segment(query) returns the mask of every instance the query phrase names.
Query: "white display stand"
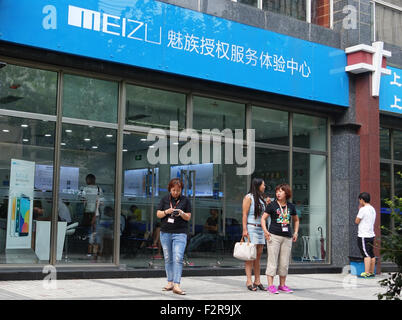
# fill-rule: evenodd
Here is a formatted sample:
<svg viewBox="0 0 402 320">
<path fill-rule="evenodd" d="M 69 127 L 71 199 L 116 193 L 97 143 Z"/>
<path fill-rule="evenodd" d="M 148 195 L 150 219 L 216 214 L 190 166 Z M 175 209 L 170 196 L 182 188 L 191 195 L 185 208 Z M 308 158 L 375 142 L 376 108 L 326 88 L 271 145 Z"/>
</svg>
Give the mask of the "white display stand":
<svg viewBox="0 0 402 320">
<path fill-rule="evenodd" d="M 50 233 L 51 221 L 36 221 L 36 230 L 35 249 L 35 253 L 39 260 L 50 260 Z M 57 247 L 57 254 L 56 259 L 61 261 L 63 251 L 67 222 L 58 222 Z"/>
</svg>

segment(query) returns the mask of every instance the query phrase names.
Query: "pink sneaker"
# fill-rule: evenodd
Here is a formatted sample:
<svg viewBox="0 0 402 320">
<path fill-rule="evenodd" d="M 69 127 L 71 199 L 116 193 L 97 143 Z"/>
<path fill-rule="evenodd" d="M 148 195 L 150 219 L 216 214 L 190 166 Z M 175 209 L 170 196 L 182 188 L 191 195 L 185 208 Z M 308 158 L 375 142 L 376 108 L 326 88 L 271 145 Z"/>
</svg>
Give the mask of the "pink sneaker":
<svg viewBox="0 0 402 320">
<path fill-rule="evenodd" d="M 283 286 L 278 286 L 278 290 L 286 293 L 293 293 L 293 290 L 292 290 L 288 287 L 285 285 Z"/>
<path fill-rule="evenodd" d="M 279 292 L 276 288 L 276 287 L 272 285 L 273 286 L 269 286 L 267 289 L 268 292 L 272 294 L 279 294 Z"/>
</svg>

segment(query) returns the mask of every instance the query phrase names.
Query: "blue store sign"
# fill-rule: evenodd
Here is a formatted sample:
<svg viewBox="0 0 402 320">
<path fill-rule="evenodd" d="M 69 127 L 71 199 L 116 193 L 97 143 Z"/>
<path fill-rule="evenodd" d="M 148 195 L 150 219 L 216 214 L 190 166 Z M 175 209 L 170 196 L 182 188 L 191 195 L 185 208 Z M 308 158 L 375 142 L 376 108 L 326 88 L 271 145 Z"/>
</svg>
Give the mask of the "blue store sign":
<svg viewBox="0 0 402 320">
<path fill-rule="evenodd" d="M 348 76 L 345 71 L 346 55 L 342 50 L 294 38 L 160 2 L 151 0 L 88 0 L 84 1 L 72 0 L 0 0 L 0 40 L 72 54 L 130 65 L 219 82 L 311 100 L 343 106 L 349 106 Z"/>
<path fill-rule="evenodd" d="M 380 94 L 379 106 L 380 110 L 389 112 L 402 114 L 402 69 L 393 68 L 388 66 L 387 69 L 391 70 L 391 75 L 383 75 L 381 79 Z"/>
</svg>

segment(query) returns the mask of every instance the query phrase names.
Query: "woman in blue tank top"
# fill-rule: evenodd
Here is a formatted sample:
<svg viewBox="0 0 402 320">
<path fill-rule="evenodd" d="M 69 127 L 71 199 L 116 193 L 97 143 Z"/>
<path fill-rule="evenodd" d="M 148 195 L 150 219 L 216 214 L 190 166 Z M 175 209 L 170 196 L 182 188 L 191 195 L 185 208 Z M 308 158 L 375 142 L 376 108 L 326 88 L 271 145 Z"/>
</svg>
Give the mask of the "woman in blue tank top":
<svg viewBox="0 0 402 320">
<path fill-rule="evenodd" d="M 265 210 L 266 203 L 263 197 L 263 194 L 265 190 L 265 183 L 263 179 L 257 178 L 253 178 L 250 187 L 249 193 L 243 198 L 242 212 L 243 236 L 247 242 L 250 238 L 250 242 L 257 245 L 257 258 L 253 261 L 245 261 L 245 268 L 247 279 L 246 286 L 249 290 L 254 291 L 258 289 L 266 291 L 260 280 L 260 260 L 265 242 L 264 233 L 261 224 L 261 217 Z M 254 268 L 254 282 L 252 282 L 252 272 Z"/>
</svg>

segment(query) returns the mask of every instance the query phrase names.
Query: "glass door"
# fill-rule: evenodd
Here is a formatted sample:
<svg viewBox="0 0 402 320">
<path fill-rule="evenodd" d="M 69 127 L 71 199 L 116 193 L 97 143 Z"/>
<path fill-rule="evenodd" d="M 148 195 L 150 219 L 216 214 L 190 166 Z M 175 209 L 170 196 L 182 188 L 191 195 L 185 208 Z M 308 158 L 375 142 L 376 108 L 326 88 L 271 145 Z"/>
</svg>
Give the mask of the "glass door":
<svg viewBox="0 0 402 320">
<path fill-rule="evenodd" d="M 160 191 L 159 183 L 160 177 L 160 167 L 149 164 L 147 157 L 148 150 L 153 143 L 146 140 L 146 134 L 133 132 L 124 132 L 123 149 L 123 167 L 122 180 L 123 178 L 121 209 L 121 226 L 120 259 L 121 263 L 133 267 L 150 267 L 154 258 L 161 258 L 162 254 L 160 244 L 158 240 L 160 227 L 154 213 L 157 205 Z"/>
</svg>

